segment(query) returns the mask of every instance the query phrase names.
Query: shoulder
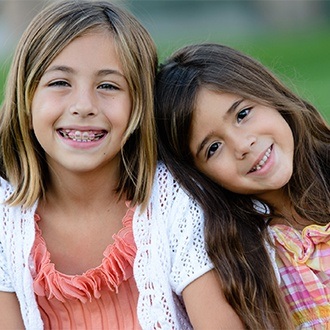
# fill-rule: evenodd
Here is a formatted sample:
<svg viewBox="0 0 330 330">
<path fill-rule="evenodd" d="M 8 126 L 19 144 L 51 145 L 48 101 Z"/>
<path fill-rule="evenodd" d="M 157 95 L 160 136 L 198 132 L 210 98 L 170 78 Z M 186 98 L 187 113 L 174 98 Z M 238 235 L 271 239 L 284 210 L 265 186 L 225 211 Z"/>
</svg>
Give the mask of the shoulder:
<svg viewBox="0 0 330 330">
<path fill-rule="evenodd" d="M 182 309 L 180 296 L 183 288 L 208 271 L 213 267 L 207 255 L 204 243 L 204 220 L 203 213 L 193 198 L 187 194 L 173 177 L 168 169 L 163 163 L 159 163 L 156 170 L 152 194 L 147 207 L 144 211 L 140 210 L 134 213 L 133 228 L 134 236 L 137 247 L 136 257 L 134 261 L 134 274 L 140 293 L 138 311 L 144 327 L 153 327 L 158 324 L 163 328 L 167 328 L 171 319 L 175 329 L 181 328 L 189 329 L 186 313 Z M 166 314 L 158 312 L 166 309 Z M 152 288 L 147 290 L 144 288 Z"/>
<path fill-rule="evenodd" d="M 163 189 L 171 189 L 176 182 L 172 175 L 164 163 L 160 162 L 158 162 L 156 170 L 154 184 L 157 185 Z"/>
<path fill-rule="evenodd" d="M 2 204 L 10 195 L 13 191 L 13 187 L 8 181 L 1 177 L 0 178 L 0 199 Z"/>
<path fill-rule="evenodd" d="M 189 193 L 186 192 L 172 175 L 171 173 L 164 163 L 159 162 L 157 166 L 152 194 L 152 199 L 154 203 L 159 202 L 163 209 L 171 208 L 175 205 L 186 205 L 190 204 L 194 207 L 198 207 L 196 201 L 187 194 Z"/>
<path fill-rule="evenodd" d="M 150 231 L 154 230 L 158 232 L 162 232 L 170 238 L 188 231 L 194 233 L 198 231 L 202 233 L 204 226 L 204 214 L 197 201 L 187 194 L 186 192 L 174 178 L 166 166 L 160 162 L 157 166 L 152 192 L 147 208 L 143 210 L 139 207 L 135 213 L 133 222 L 136 231 L 139 227 L 143 232 L 148 227 Z"/>
<path fill-rule="evenodd" d="M 13 206 L 10 205 L 6 202 L 14 190 L 13 186 L 6 180 L 0 177 L 0 234 L 1 241 L 6 235 L 8 239 L 12 236 L 11 231 L 16 238 L 20 235 L 24 235 L 25 231 L 31 231 L 34 225 L 34 213 L 38 202 L 35 203 L 35 205 L 29 208 L 23 208 L 21 205 Z M 20 226 L 20 231 L 16 230 L 18 225 Z M 5 230 L 1 230 L 2 229 L 7 229 Z"/>
<path fill-rule="evenodd" d="M 152 193 L 146 209 L 139 207 L 134 214 L 133 225 L 135 232 L 139 231 L 138 237 L 145 234 L 155 232 L 162 233 L 162 235 L 170 238 L 170 240 L 176 237 L 180 240 L 178 236 L 183 235 L 189 238 L 197 233 L 203 236 L 204 226 L 204 214 L 201 208 L 195 199 L 188 195 L 186 192 L 174 178 L 168 169 L 163 163 L 159 163 L 156 170 Z"/>
</svg>

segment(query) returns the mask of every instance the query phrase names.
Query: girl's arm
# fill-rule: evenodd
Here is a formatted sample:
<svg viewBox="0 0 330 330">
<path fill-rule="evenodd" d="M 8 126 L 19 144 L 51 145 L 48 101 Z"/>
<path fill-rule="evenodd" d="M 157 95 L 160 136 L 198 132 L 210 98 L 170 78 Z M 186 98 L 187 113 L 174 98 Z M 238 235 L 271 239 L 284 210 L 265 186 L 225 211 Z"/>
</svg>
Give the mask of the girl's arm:
<svg viewBox="0 0 330 330">
<path fill-rule="evenodd" d="M 15 293 L 9 292 L 0 292 L 0 329 L 4 329 L 8 330 L 12 329 L 14 330 L 25 329 L 24 327 L 23 320 L 21 314 L 19 303 Z"/>
<path fill-rule="evenodd" d="M 198 278 L 187 286 L 183 291 L 182 294 L 189 318 L 192 325 L 195 330 L 199 330 L 203 329 L 207 330 L 232 329 L 238 330 L 244 328 L 243 324 L 237 314 L 229 304 L 223 294 L 218 277 L 215 271 L 211 270 Z"/>
</svg>

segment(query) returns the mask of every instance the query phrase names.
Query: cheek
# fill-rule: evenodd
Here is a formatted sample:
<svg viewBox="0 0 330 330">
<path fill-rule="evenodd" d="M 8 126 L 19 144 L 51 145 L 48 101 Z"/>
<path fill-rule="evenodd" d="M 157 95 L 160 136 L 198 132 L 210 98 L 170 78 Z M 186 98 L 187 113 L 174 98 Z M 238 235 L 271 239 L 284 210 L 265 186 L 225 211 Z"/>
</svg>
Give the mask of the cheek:
<svg viewBox="0 0 330 330">
<path fill-rule="evenodd" d="M 218 162 L 215 164 L 213 164 L 202 170 L 205 174 L 215 182 L 220 185 L 225 187 L 228 183 L 232 181 L 231 178 L 235 177 L 235 174 L 233 170 L 233 166 L 227 166 L 225 162 Z"/>
<path fill-rule="evenodd" d="M 221 186 L 225 187 L 225 188 L 229 187 L 232 180 L 228 179 L 231 177 L 231 174 L 229 173 L 226 175 L 221 174 L 223 173 L 217 172 L 216 173 L 215 172 L 211 178 L 214 180 L 212 181 L 214 181 Z"/>
<path fill-rule="evenodd" d="M 66 109 L 64 105 L 59 102 L 55 99 L 46 99 L 44 100 L 40 98 L 32 102 L 31 109 L 31 121 L 33 128 L 37 125 L 48 126 L 46 125 L 51 125 L 64 113 L 63 109 Z"/>
<path fill-rule="evenodd" d="M 37 130 L 41 130 L 48 125 L 49 120 L 49 116 L 46 116 L 43 112 L 39 111 L 31 111 L 31 118 L 30 120 L 31 124 L 31 128 L 36 131 Z"/>
<path fill-rule="evenodd" d="M 38 97 L 38 99 L 34 99 L 31 105 L 31 115 L 30 119 L 32 127 L 32 129 L 36 129 L 43 121 L 44 125 L 49 121 L 50 114 L 52 113 L 52 112 L 46 104 L 45 102 L 40 102 Z M 48 109 L 48 111 L 45 110 Z"/>
<path fill-rule="evenodd" d="M 102 107 L 105 111 L 105 115 L 112 124 L 113 126 L 122 127 L 125 131 L 128 126 L 130 120 L 132 109 L 131 103 L 126 100 L 121 101 L 123 102 L 119 102 L 113 103 L 109 108 L 109 104 L 103 104 Z"/>
</svg>

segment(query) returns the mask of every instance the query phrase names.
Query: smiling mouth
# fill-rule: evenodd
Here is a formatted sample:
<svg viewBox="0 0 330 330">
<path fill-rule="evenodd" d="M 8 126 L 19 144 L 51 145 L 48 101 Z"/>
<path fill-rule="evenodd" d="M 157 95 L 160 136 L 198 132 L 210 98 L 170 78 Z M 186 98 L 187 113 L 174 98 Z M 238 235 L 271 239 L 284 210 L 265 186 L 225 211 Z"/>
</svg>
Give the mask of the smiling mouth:
<svg viewBox="0 0 330 330">
<path fill-rule="evenodd" d="M 107 133 L 105 130 L 98 131 L 90 130 L 86 131 L 74 130 L 67 129 L 63 130 L 64 129 L 59 129 L 58 131 L 60 135 L 66 139 L 68 139 L 79 142 L 88 142 L 97 141 L 104 137 Z"/>
<path fill-rule="evenodd" d="M 270 147 L 269 147 L 262 158 L 259 162 L 259 163 L 254 166 L 249 172 L 250 173 L 260 170 L 265 164 L 267 161 L 270 155 L 272 150 L 272 146 Z"/>
</svg>

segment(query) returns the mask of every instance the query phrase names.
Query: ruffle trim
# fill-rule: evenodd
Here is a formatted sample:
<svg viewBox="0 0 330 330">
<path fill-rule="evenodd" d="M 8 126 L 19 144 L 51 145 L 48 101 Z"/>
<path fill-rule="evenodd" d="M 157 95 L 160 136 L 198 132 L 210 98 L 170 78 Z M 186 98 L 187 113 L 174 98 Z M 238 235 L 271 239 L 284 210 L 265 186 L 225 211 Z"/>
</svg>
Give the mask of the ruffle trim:
<svg viewBox="0 0 330 330">
<path fill-rule="evenodd" d="M 318 329 L 330 329 L 330 308 L 329 304 L 324 306 L 314 306 L 313 308 L 296 311 L 292 313 L 296 325 L 302 328 L 307 328 L 315 330 Z"/>
<path fill-rule="evenodd" d="M 273 225 L 271 228 L 275 242 L 277 254 L 277 262 L 282 279 L 281 288 L 295 321 L 296 328 L 330 329 L 330 313 L 330 289 L 330 224 L 322 226 L 318 225 L 311 225 L 306 227 L 301 231 L 285 225 Z"/>
<path fill-rule="evenodd" d="M 48 299 L 55 298 L 60 301 L 79 299 L 83 303 L 90 301 L 94 298 L 98 299 L 101 295 L 101 290 L 105 287 L 117 293 L 121 283 L 131 277 L 133 273 L 133 264 L 136 253 L 136 247 L 133 234 L 132 225 L 134 209 L 129 209 L 123 219 L 123 227 L 117 234 L 113 235 L 114 242 L 107 247 L 103 253 L 104 257 L 100 266 L 88 270 L 81 275 L 67 275 L 60 272 L 55 269 L 55 265 L 50 260 L 50 254 L 47 249 L 46 243 L 42 237 L 42 233 L 37 224 L 40 219 L 39 215 L 35 214 L 36 230 L 36 238 L 32 253 L 32 257 L 35 264 L 36 273 L 33 285 L 35 294 L 39 296 L 44 296 Z"/>
<path fill-rule="evenodd" d="M 319 252 L 325 249 L 330 249 L 329 243 L 330 239 L 330 223 L 324 226 L 318 225 L 310 225 L 306 227 L 301 231 L 299 231 L 291 227 L 284 225 L 277 225 L 271 226 L 272 232 L 273 230 L 276 245 L 279 245 L 291 255 L 292 260 L 300 264 L 308 262 L 316 253 L 317 249 Z M 329 254 L 324 254 L 327 265 L 326 264 L 327 269 L 318 269 L 321 271 L 329 271 L 330 263 L 330 258 L 325 256 Z M 317 258 L 319 261 L 319 253 Z"/>
</svg>

